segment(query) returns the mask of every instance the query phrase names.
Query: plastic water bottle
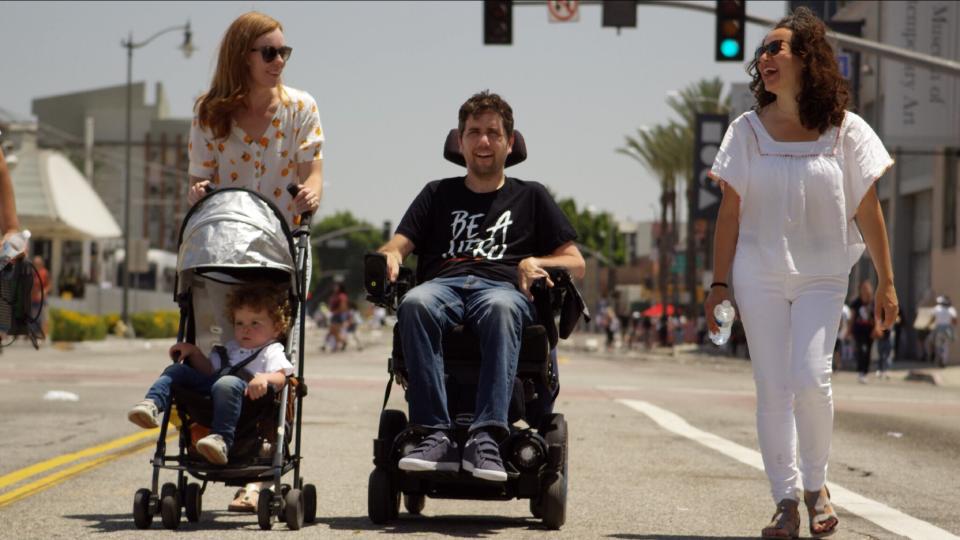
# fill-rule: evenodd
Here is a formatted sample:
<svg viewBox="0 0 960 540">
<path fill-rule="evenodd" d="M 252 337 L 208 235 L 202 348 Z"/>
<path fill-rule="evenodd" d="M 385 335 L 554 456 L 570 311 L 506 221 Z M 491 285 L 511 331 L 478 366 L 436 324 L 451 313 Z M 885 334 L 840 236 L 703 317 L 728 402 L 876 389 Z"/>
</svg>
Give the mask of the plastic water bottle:
<svg viewBox="0 0 960 540">
<path fill-rule="evenodd" d="M 11 261 L 25 252 L 31 233 L 27 230 L 23 230 L 12 235 L 5 241 L 0 249 L 0 269 L 5 268 Z"/>
<path fill-rule="evenodd" d="M 719 328 L 718 333 L 710 332 L 709 337 L 714 344 L 718 346 L 722 346 L 729 340 L 731 333 L 732 325 L 735 318 L 735 309 L 728 300 L 724 300 L 721 304 L 716 305 L 714 311 L 714 316 Z"/>
</svg>

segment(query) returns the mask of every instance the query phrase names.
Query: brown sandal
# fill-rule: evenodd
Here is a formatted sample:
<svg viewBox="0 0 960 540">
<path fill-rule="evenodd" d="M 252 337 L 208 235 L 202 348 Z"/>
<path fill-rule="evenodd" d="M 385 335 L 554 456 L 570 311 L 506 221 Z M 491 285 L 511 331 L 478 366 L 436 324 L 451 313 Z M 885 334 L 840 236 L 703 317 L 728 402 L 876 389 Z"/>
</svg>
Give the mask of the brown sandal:
<svg viewBox="0 0 960 540">
<path fill-rule="evenodd" d="M 834 534 L 837 530 L 839 523 L 839 519 L 830 500 L 830 491 L 825 485 L 820 491 L 804 491 L 804 500 L 809 514 L 810 520 L 809 530 L 812 538 L 823 538 Z"/>
<path fill-rule="evenodd" d="M 792 499 L 783 499 L 778 503 L 777 508 L 770 522 L 761 532 L 761 537 L 765 539 L 794 539 L 799 538 L 800 518 L 798 508 L 799 502 Z"/>
</svg>

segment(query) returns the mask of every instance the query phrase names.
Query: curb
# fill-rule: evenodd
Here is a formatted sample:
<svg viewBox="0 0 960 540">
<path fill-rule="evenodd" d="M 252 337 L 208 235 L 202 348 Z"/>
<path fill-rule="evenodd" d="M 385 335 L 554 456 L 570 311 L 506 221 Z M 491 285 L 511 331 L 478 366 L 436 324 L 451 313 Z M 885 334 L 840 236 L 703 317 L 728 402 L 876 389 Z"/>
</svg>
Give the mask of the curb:
<svg viewBox="0 0 960 540">
<path fill-rule="evenodd" d="M 920 382 L 932 384 L 936 386 L 942 386 L 943 382 L 941 376 L 937 373 L 924 370 L 909 370 L 904 380 L 907 381 Z"/>
</svg>

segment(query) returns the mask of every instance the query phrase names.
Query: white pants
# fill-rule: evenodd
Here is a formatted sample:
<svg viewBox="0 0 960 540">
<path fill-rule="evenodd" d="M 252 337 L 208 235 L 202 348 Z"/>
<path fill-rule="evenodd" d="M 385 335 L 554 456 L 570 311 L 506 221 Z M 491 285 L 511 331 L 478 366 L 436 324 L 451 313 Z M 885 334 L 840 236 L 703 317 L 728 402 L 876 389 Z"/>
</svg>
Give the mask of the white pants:
<svg viewBox="0 0 960 540">
<path fill-rule="evenodd" d="M 799 500 L 799 485 L 809 491 L 817 491 L 825 484 L 833 423 L 833 406 L 831 384 L 831 364 L 843 301 L 847 292 L 848 276 L 803 276 L 769 272 L 756 257 L 738 250 L 733 267 L 733 283 L 747 339 L 757 392 L 757 421 L 759 445 L 775 503 L 785 498 Z"/>
</svg>

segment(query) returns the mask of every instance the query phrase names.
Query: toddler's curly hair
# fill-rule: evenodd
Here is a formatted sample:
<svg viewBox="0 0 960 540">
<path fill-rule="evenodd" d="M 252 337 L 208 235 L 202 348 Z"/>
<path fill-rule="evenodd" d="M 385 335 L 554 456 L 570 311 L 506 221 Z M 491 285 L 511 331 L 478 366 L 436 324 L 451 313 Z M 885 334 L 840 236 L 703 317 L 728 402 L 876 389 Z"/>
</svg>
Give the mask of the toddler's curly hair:
<svg viewBox="0 0 960 540">
<path fill-rule="evenodd" d="M 291 307 L 288 295 L 279 287 L 271 283 L 251 283 L 236 287 L 227 297 L 226 308 L 228 318 L 232 325 L 235 321 L 234 312 L 243 307 L 256 311 L 266 311 L 274 324 L 284 337 L 289 330 L 291 323 Z"/>
</svg>

